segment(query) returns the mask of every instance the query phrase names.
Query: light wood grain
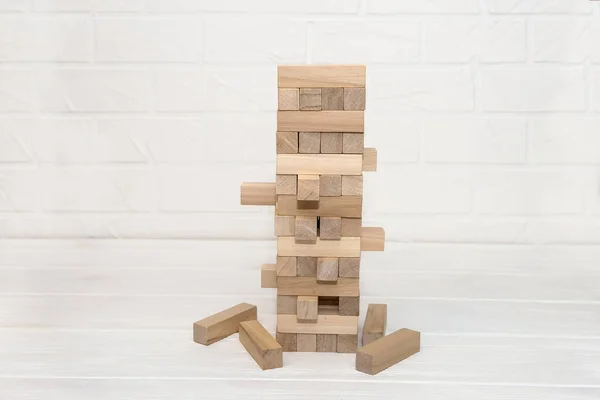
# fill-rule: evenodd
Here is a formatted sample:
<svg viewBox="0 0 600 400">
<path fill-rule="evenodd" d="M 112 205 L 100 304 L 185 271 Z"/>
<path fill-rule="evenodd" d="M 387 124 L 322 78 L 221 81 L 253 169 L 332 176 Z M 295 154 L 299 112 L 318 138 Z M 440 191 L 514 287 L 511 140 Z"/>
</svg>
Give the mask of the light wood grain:
<svg viewBox="0 0 600 400">
<path fill-rule="evenodd" d="M 358 345 L 358 334 L 339 334 L 337 338 L 337 353 L 355 353 L 357 349 Z"/>
<path fill-rule="evenodd" d="M 321 153 L 326 154 L 341 154 L 343 151 L 343 137 L 342 133 L 330 132 L 322 132 L 321 135 L 321 140 L 320 147 Z"/>
<path fill-rule="evenodd" d="M 316 322 L 318 314 L 318 296 L 297 296 L 297 318 L 298 322 Z"/>
<path fill-rule="evenodd" d="M 320 217 L 320 233 L 319 235 L 322 240 L 341 240 L 341 232 L 342 226 L 341 217 Z"/>
<path fill-rule="evenodd" d="M 336 197 L 341 196 L 341 175 L 320 175 L 320 196 L 327 197 Z"/>
<path fill-rule="evenodd" d="M 317 238 L 314 244 L 297 243 L 295 238 L 287 237 L 279 237 L 277 240 L 277 250 L 279 256 L 306 256 L 317 257 L 321 256 L 326 257 L 356 257 L 360 256 L 361 246 L 361 239 L 348 237 L 333 241 L 331 240 L 321 240 Z M 298 223 L 296 226 L 296 235 L 298 235 Z M 300 217 L 295 218 L 298 221 Z"/>
<path fill-rule="evenodd" d="M 321 88 L 300 88 L 300 94 L 299 109 L 303 111 L 321 111 Z"/>
<path fill-rule="evenodd" d="M 316 334 L 312 334 L 298 333 L 297 336 L 297 352 L 316 352 Z"/>
<path fill-rule="evenodd" d="M 278 66 L 278 87 L 283 88 L 315 88 L 336 87 L 340 88 L 351 87 L 365 87 L 366 77 L 366 67 L 363 65 L 299 65 L 297 66 L 292 65 L 288 66 Z"/>
<path fill-rule="evenodd" d="M 276 194 L 279 195 L 287 194 L 290 195 L 297 195 L 297 175 L 291 174 L 286 175 L 280 174 L 276 174 Z"/>
<path fill-rule="evenodd" d="M 298 141 L 299 145 L 298 149 L 298 153 L 303 154 L 320 154 L 321 136 L 320 132 L 298 132 Z"/>
<path fill-rule="evenodd" d="M 379 227 L 363 227 L 361 237 L 361 251 L 383 251 L 385 246 L 385 232 L 383 228 Z"/>
<path fill-rule="evenodd" d="M 352 257 L 350 258 L 339 258 L 339 277 L 355 278 L 359 278 L 360 266 L 360 257 Z"/>
<path fill-rule="evenodd" d="M 278 368 L 283 367 L 283 350 L 281 346 L 267 331 L 257 320 L 252 321 L 247 321 L 239 323 L 239 340 L 249 353 L 263 370 Z"/>
<path fill-rule="evenodd" d="M 275 183 L 242 183 L 241 188 L 241 205 L 275 205 L 276 201 L 276 188 Z"/>
<path fill-rule="evenodd" d="M 316 334 L 316 352 L 337 352 L 337 335 L 333 334 Z"/>
<path fill-rule="evenodd" d="M 365 88 L 344 88 L 344 110 L 365 110 L 366 91 Z"/>
<path fill-rule="evenodd" d="M 349 195 L 356 196 L 363 196 L 363 176 L 361 175 L 349 176 L 351 175 L 343 175 L 342 178 L 342 195 L 345 196 Z"/>
<path fill-rule="evenodd" d="M 296 276 L 297 272 L 297 257 L 285 257 L 277 256 L 276 269 L 277 267 L 277 276 Z"/>
<path fill-rule="evenodd" d="M 348 316 L 324 315 L 319 315 L 316 323 L 304 323 L 298 322 L 296 316 L 292 315 L 277 315 L 277 332 L 286 333 L 313 334 L 357 334 L 358 330 L 358 317 Z"/>
<path fill-rule="evenodd" d="M 284 216 L 274 215 L 274 236 L 295 236 L 295 217 L 291 216 Z"/>
<path fill-rule="evenodd" d="M 364 154 L 364 134 L 358 133 L 343 133 L 342 138 L 342 153 L 347 154 Z"/>
<path fill-rule="evenodd" d="M 299 110 L 299 90 L 295 88 L 283 88 L 278 90 L 278 109 L 283 110 L 290 111 Z"/>
<path fill-rule="evenodd" d="M 342 228 L 341 235 L 344 237 L 360 237 L 362 234 L 362 218 L 342 218 Z"/>
<path fill-rule="evenodd" d="M 290 174 L 321 175 L 362 175 L 362 157 L 358 155 L 312 154 L 281 154 L 277 156 L 277 164 L 276 166 L 277 174 Z"/>
<path fill-rule="evenodd" d="M 363 157 L 363 171 L 376 171 L 377 169 L 377 150 L 374 148 L 364 148 Z"/>
<path fill-rule="evenodd" d="M 288 132 L 278 131 L 276 134 L 276 150 L 277 154 L 293 154 L 298 153 L 299 149 L 299 140 L 297 131 Z"/>
<path fill-rule="evenodd" d="M 281 195 L 277 197 L 276 212 L 277 215 L 299 216 L 304 216 L 343 217 L 360 217 L 362 214 L 362 196 L 319 197 L 318 208 L 298 208 L 297 196 Z"/>
<path fill-rule="evenodd" d="M 316 277 L 317 261 L 317 257 L 310 257 L 298 256 L 297 259 L 297 276 L 302 277 Z"/>
<path fill-rule="evenodd" d="M 297 313 L 297 300 L 298 296 L 282 295 L 277 295 L 277 314 L 292 314 L 292 315 Z"/>
<path fill-rule="evenodd" d="M 261 288 L 277 288 L 277 268 L 276 264 L 263 264 L 261 267 Z"/>
<path fill-rule="evenodd" d="M 276 333 L 276 338 L 277 342 L 281 345 L 284 352 L 293 352 L 297 351 L 297 334 L 291 333 Z"/>
<path fill-rule="evenodd" d="M 360 308 L 360 298 L 357 296 L 351 296 L 347 297 L 343 296 L 339 298 L 339 315 L 352 316 L 358 316 Z"/>
<path fill-rule="evenodd" d="M 338 278 L 337 284 L 322 284 L 318 282 L 316 277 L 278 277 L 278 295 L 325 296 L 359 296 L 359 283 L 358 279 L 350 278 Z"/>
<path fill-rule="evenodd" d="M 357 350 L 356 357 L 356 369 L 367 374 L 374 375 L 407 358 L 419 352 L 420 350 L 420 332 L 404 328 L 381 338 Z"/>
<path fill-rule="evenodd" d="M 320 180 L 319 175 L 298 175 L 298 184 L 297 201 L 319 201 L 320 195 Z"/>
<path fill-rule="evenodd" d="M 193 324 L 193 337 L 195 342 L 206 345 L 209 345 L 222 339 L 234 333 L 238 332 L 240 322 L 245 321 L 252 320 L 257 318 L 257 306 L 246 303 L 241 303 L 237 305 L 198 321 Z"/>
<path fill-rule="evenodd" d="M 322 110 L 344 110 L 344 88 L 322 88 Z"/>
<path fill-rule="evenodd" d="M 295 229 L 295 237 L 291 241 L 297 244 L 313 244 L 317 243 L 317 217 L 301 216 L 297 216 L 295 219 L 296 224 Z M 280 253 L 278 249 L 278 255 L 283 255 L 283 253 Z M 303 254 L 296 254 L 299 255 L 305 255 Z"/>
<path fill-rule="evenodd" d="M 369 304 L 363 329 L 362 340 L 362 346 L 364 346 L 386 335 L 385 334 L 387 323 L 387 304 Z"/>
<path fill-rule="evenodd" d="M 337 283 L 338 277 L 338 271 L 339 265 L 338 263 L 339 259 L 334 257 L 333 258 L 325 257 L 326 258 L 319 257 L 317 261 L 317 282 L 322 283 Z"/>
<path fill-rule="evenodd" d="M 362 134 L 364 131 L 364 111 L 277 111 L 277 130 L 291 132 L 345 132 Z"/>
</svg>

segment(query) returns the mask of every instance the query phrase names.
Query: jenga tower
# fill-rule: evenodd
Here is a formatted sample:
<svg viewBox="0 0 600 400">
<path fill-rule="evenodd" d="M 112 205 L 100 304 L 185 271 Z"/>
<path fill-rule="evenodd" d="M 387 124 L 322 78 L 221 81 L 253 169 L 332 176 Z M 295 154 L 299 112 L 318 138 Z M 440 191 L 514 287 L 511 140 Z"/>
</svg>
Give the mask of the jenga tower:
<svg viewBox="0 0 600 400">
<path fill-rule="evenodd" d="M 247 205 L 276 205 L 274 229 L 277 238 L 277 263 L 262 266 L 262 287 L 277 288 L 277 340 L 286 351 L 355 352 L 358 344 L 359 278 L 361 250 L 384 250 L 384 232 L 382 228 L 367 228 L 362 226 L 363 182 L 362 171 L 376 171 L 376 149 L 364 149 L 364 120 L 366 67 L 349 65 L 345 66 L 279 66 L 278 71 L 278 91 L 276 183 L 242 183 L 241 202 Z"/>
</svg>

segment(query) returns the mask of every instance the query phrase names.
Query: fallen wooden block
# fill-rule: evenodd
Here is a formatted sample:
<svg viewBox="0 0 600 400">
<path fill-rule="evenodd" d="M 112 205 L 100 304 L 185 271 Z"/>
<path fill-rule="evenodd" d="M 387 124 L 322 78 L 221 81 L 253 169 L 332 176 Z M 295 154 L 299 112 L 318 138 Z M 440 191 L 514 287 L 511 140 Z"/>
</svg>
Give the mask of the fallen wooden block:
<svg viewBox="0 0 600 400">
<path fill-rule="evenodd" d="M 365 346 L 372 342 L 385 336 L 385 333 L 387 321 L 387 304 L 369 304 L 363 329 L 362 342 L 362 346 Z"/>
<path fill-rule="evenodd" d="M 238 332 L 240 322 L 244 321 L 257 320 L 257 307 L 247 303 L 242 303 L 237 305 L 206 318 L 198 321 L 193 324 L 193 337 L 194 341 L 201 344 L 208 345 L 220 340 L 234 333 Z"/>
<path fill-rule="evenodd" d="M 261 288 L 277 288 L 277 264 L 263 264 L 261 268 Z"/>
<path fill-rule="evenodd" d="M 263 370 L 278 368 L 283 367 L 283 351 L 282 347 L 266 330 L 257 320 L 247 321 L 239 323 L 239 340 L 249 353 Z"/>
<path fill-rule="evenodd" d="M 367 374 L 374 375 L 380 372 L 420 351 L 420 334 L 419 332 L 404 328 L 381 338 L 365 346 L 358 349 L 356 355 L 356 369 Z"/>
<path fill-rule="evenodd" d="M 383 251 L 385 244 L 385 232 L 383 228 L 379 227 L 363 227 L 361 237 L 361 251 Z"/>
</svg>

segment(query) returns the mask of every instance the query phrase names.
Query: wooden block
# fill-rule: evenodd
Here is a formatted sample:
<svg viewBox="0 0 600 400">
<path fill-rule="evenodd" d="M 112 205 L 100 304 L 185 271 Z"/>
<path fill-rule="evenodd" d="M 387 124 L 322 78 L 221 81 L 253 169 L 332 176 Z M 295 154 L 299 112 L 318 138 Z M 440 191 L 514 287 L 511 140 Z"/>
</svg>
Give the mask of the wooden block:
<svg viewBox="0 0 600 400">
<path fill-rule="evenodd" d="M 299 109 L 303 111 L 321 111 L 321 88 L 301 88 L 299 93 L 300 93 Z"/>
<path fill-rule="evenodd" d="M 360 133 L 364 132 L 364 111 L 277 111 L 277 130 L 289 132 L 349 132 Z"/>
<path fill-rule="evenodd" d="M 387 304 L 369 304 L 363 329 L 362 342 L 362 346 L 365 346 L 372 342 L 385 336 L 385 332 L 387 323 Z"/>
<path fill-rule="evenodd" d="M 366 88 L 344 88 L 344 110 L 365 110 Z"/>
<path fill-rule="evenodd" d="M 291 333 L 282 333 L 276 332 L 276 338 L 277 342 L 282 346 L 284 352 L 297 352 L 297 334 Z"/>
<path fill-rule="evenodd" d="M 356 369 L 367 374 L 374 375 L 407 358 L 419 352 L 420 350 L 420 334 L 419 332 L 404 328 L 383 337 L 365 346 L 358 349 L 356 356 Z"/>
<path fill-rule="evenodd" d="M 278 256 L 276 265 L 277 267 L 277 276 L 297 276 L 297 261 L 296 257 L 284 257 Z"/>
<path fill-rule="evenodd" d="M 377 169 L 377 150 L 374 148 L 364 148 L 363 157 L 363 171 L 376 171 Z"/>
<path fill-rule="evenodd" d="M 322 106 L 322 110 L 343 110 L 344 106 L 344 88 L 322 88 L 322 100 L 321 98 Z"/>
<path fill-rule="evenodd" d="M 241 188 L 241 205 L 275 205 L 276 201 L 276 190 L 275 183 L 242 183 Z"/>
<path fill-rule="evenodd" d="M 341 233 L 343 237 L 360 237 L 362 234 L 362 218 L 342 218 L 342 233 Z"/>
<path fill-rule="evenodd" d="M 290 195 L 297 195 L 297 175 L 290 175 L 276 174 L 276 194 L 279 195 L 285 194 Z"/>
<path fill-rule="evenodd" d="M 304 256 L 317 257 L 321 256 L 326 257 L 360 257 L 361 238 L 353 238 L 349 237 L 334 241 L 328 240 L 321 240 L 317 238 L 315 244 L 297 243 L 294 238 L 288 237 L 278 237 L 277 242 L 278 256 Z M 296 238 L 299 238 L 299 227 L 298 222 L 302 217 L 296 217 Z M 300 238 L 306 238 L 306 235 Z"/>
<path fill-rule="evenodd" d="M 274 232 L 275 236 L 295 236 L 295 217 L 291 216 L 282 216 L 274 215 Z"/>
<path fill-rule="evenodd" d="M 296 244 L 316 244 L 317 240 L 317 218 L 315 217 L 298 216 L 294 219 L 296 220 L 295 231 L 295 236 L 291 241 Z M 283 253 L 279 253 L 278 249 L 278 255 L 284 255 Z M 302 254 L 295 254 L 298 255 L 304 255 Z"/>
<path fill-rule="evenodd" d="M 298 132 L 279 132 L 279 130 L 276 134 L 276 150 L 277 154 L 293 154 L 298 153 L 298 146 L 299 148 L 298 139 Z"/>
<path fill-rule="evenodd" d="M 292 111 L 299 110 L 299 90 L 295 88 L 284 88 L 278 90 L 278 109 L 281 110 Z"/>
<path fill-rule="evenodd" d="M 344 196 L 348 195 L 361 196 L 363 195 L 363 175 L 358 175 L 354 176 L 342 175 L 342 195 Z"/>
<path fill-rule="evenodd" d="M 318 207 L 313 209 L 300 207 L 298 206 L 297 197 L 288 195 L 279 195 L 277 198 L 276 211 L 276 215 L 301 216 L 344 217 L 361 217 L 362 213 L 362 196 L 321 197 L 318 203 L 313 201 Z"/>
<path fill-rule="evenodd" d="M 318 314 L 318 296 L 297 296 L 297 322 L 316 322 Z"/>
<path fill-rule="evenodd" d="M 286 333 L 313 334 L 339 334 L 358 335 L 358 317 L 352 316 L 326 315 L 319 315 L 316 323 L 312 323 L 298 322 L 295 315 L 277 315 L 277 332 Z"/>
<path fill-rule="evenodd" d="M 319 235 L 322 240 L 341 240 L 341 217 L 321 217 L 320 220 L 320 235 Z"/>
<path fill-rule="evenodd" d="M 257 316 L 257 307 L 247 303 L 242 303 L 198 321 L 193 324 L 193 338 L 195 342 L 206 345 L 209 345 L 222 339 L 234 333 L 238 332 L 240 322 L 252 320 L 256 320 Z"/>
<path fill-rule="evenodd" d="M 276 264 L 263 264 L 261 268 L 261 288 L 277 288 L 277 273 Z"/>
<path fill-rule="evenodd" d="M 345 296 L 349 297 L 354 296 L 359 296 L 359 280 L 352 278 L 338 278 L 337 284 L 324 284 L 318 283 L 316 277 L 278 277 L 277 282 L 278 288 L 277 295 L 320 296 Z"/>
<path fill-rule="evenodd" d="M 297 311 L 297 302 L 298 296 L 278 295 L 277 298 L 277 314 L 283 314 L 296 315 Z"/>
<path fill-rule="evenodd" d="M 317 263 L 317 257 L 306 257 L 298 256 L 297 259 L 297 276 L 302 277 L 316 277 Z"/>
<path fill-rule="evenodd" d="M 329 87 L 337 87 L 341 88 L 350 87 L 365 87 L 366 77 L 366 67 L 363 65 L 302 65 L 298 66 L 278 66 L 278 87 L 294 88 Z"/>
<path fill-rule="evenodd" d="M 349 258 L 339 258 L 339 278 L 359 278 L 360 264 L 360 258 L 356 257 Z"/>
<path fill-rule="evenodd" d="M 320 175 L 320 196 L 325 197 L 336 197 L 341 196 L 341 175 Z"/>
<path fill-rule="evenodd" d="M 337 338 L 337 353 L 355 353 L 357 349 L 358 345 L 358 334 L 340 334 Z"/>
<path fill-rule="evenodd" d="M 308 175 L 362 175 L 362 155 L 324 154 L 279 154 L 277 157 L 277 162 L 276 166 L 277 174 L 288 174 L 297 175 L 301 174 Z"/>
<path fill-rule="evenodd" d="M 283 367 L 283 351 L 282 347 L 267 331 L 257 320 L 252 321 L 244 321 L 239 324 L 239 340 L 249 353 L 263 370 L 278 368 Z"/>
<path fill-rule="evenodd" d="M 321 134 L 318 132 L 299 132 L 299 153 L 304 154 L 320 154 L 320 138 Z"/>
<path fill-rule="evenodd" d="M 336 283 L 338 280 L 338 271 L 339 267 L 338 258 L 323 257 L 319 257 L 317 261 L 317 282 L 324 283 Z"/>
<path fill-rule="evenodd" d="M 360 298 L 357 296 L 350 297 L 339 297 L 339 315 L 350 316 L 358 316 L 360 307 L 359 302 L 360 304 Z"/>
<path fill-rule="evenodd" d="M 343 137 L 342 141 L 343 147 L 343 153 L 348 154 L 362 154 L 364 151 L 364 134 L 350 133 L 343 133 Z"/>
<path fill-rule="evenodd" d="M 297 334 L 297 352 L 316 352 L 316 334 Z"/>
<path fill-rule="evenodd" d="M 320 185 L 320 180 L 319 175 L 298 175 L 298 184 L 297 201 L 319 201 Z"/>
<path fill-rule="evenodd" d="M 328 132 L 322 132 L 321 135 L 320 152 L 323 154 L 341 154 L 343 150 L 342 142 L 343 138 L 342 133 Z"/>
<path fill-rule="evenodd" d="M 383 228 L 379 227 L 363 227 L 361 237 L 361 251 L 383 251 L 385 246 L 385 232 Z"/>
<path fill-rule="evenodd" d="M 316 334 L 316 352 L 337 352 L 337 335 L 333 334 Z"/>
</svg>

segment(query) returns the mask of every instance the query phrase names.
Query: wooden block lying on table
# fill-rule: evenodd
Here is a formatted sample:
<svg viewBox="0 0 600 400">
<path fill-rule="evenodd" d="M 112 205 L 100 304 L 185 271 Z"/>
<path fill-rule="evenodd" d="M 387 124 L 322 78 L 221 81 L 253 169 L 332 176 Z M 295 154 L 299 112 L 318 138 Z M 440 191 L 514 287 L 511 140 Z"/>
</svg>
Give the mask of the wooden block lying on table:
<svg viewBox="0 0 600 400">
<path fill-rule="evenodd" d="M 344 133 L 343 136 L 342 143 L 343 153 L 350 154 L 363 154 L 364 150 L 364 134 L 354 133 Z"/>
<path fill-rule="evenodd" d="M 194 341 L 201 344 L 208 345 L 220 340 L 238 331 L 240 322 L 252 320 L 256 320 L 257 316 L 257 307 L 247 303 L 242 303 L 237 305 L 206 318 L 198 321 L 193 324 L 193 337 Z"/>
<path fill-rule="evenodd" d="M 363 227 L 361 237 L 361 251 L 383 251 L 385 243 L 385 232 L 383 228 L 379 227 Z"/>
<path fill-rule="evenodd" d="M 282 216 L 274 215 L 274 232 L 275 236 L 291 236 L 291 237 L 295 236 L 295 217 L 291 216 Z"/>
<path fill-rule="evenodd" d="M 277 332 L 286 333 L 313 334 L 340 334 L 357 335 L 358 331 L 358 317 L 352 316 L 324 315 L 319 315 L 316 323 L 308 323 L 298 322 L 296 316 L 292 315 L 282 315 L 277 315 Z"/>
<path fill-rule="evenodd" d="M 362 346 L 365 346 L 372 342 L 385 336 L 385 332 L 387 323 L 387 304 L 369 304 L 363 329 L 362 342 Z"/>
<path fill-rule="evenodd" d="M 325 197 L 336 197 L 341 196 L 341 175 L 320 175 L 320 196 Z"/>
<path fill-rule="evenodd" d="M 318 132 L 299 132 L 299 147 L 298 152 L 302 154 L 316 154 L 320 153 L 320 149 L 321 141 L 320 136 L 322 135 Z"/>
<path fill-rule="evenodd" d="M 242 183 L 241 188 L 241 205 L 276 205 L 276 184 L 271 182 L 272 183 Z"/>
<path fill-rule="evenodd" d="M 297 322 L 316 322 L 318 315 L 318 296 L 297 296 Z"/>
<path fill-rule="evenodd" d="M 320 230 L 319 237 L 323 240 L 341 240 L 341 217 L 320 217 Z"/>
<path fill-rule="evenodd" d="M 316 277 L 317 265 L 317 257 L 305 257 L 297 256 L 297 277 Z"/>
<path fill-rule="evenodd" d="M 297 175 L 290 175 L 276 174 L 276 194 L 279 195 L 287 194 L 288 195 L 297 195 Z"/>
<path fill-rule="evenodd" d="M 353 296 L 349 297 L 339 297 L 339 315 L 348 316 L 358 316 L 359 314 L 360 302 L 360 298 L 357 296 Z"/>
<path fill-rule="evenodd" d="M 299 228 L 298 221 L 302 217 L 296 217 L 296 238 L 286 237 L 281 237 L 277 238 L 277 251 L 279 256 L 286 256 L 339 257 L 359 257 L 361 249 L 361 238 L 346 237 L 339 240 L 321 240 L 317 238 L 314 244 L 297 243 L 295 239 L 298 237 L 298 232 Z"/>
<path fill-rule="evenodd" d="M 319 197 L 318 208 L 304 208 L 298 207 L 297 197 L 290 195 L 277 195 L 276 214 L 279 215 L 296 216 L 331 217 L 360 217 L 362 213 L 362 196 Z"/>
<path fill-rule="evenodd" d="M 321 88 L 300 88 L 300 92 L 299 109 L 303 111 L 321 111 L 321 99 L 322 93 Z"/>
<path fill-rule="evenodd" d="M 276 135 L 276 148 L 277 154 L 291 154 L 298 153 L 299 148 L 298 135 L 298 131 L 288 132 L 282 132 L 278 131 Z"/>
<path fill-rule="evenodd" d="M 283 88 L 278 90 L 278 109 L 281 110 L 292 111 L 299 110 L 299 90 L 295 88 Z"/>
<path fill-rule="evenodd" d="M 420 351 L 420 334 L 419 332 L 404 328 L 383 337 L 369 344 L 358 349 L 356 356 L 356 369 L 367 374 L 374 375 L 403 360 Z"/>
<path fill-rule="evenodd" d="M 325 258 L 319 257 L 317 261 L 317 282 L 322 283 L 336 283 L 338 280 L 338 270 L 339 266 L 338 262 L 339 258 Z"/>
<path fill-rule="evenodd" d="M 360 257 L 353 257 L 351 258 L 339 258 L 339 277 L 352 278 L 359 278 L 360 264 Z"/>
<path fill-rule="evenodd" d="M 281 333 L 277 332 L 276 335 L 276 339 L 278 343 L 282 346 L 284 352 L 293 352 L 297 351 L 297 334 L 293 333 Z"/>
<path fill-rule="evenodd" d="M 358 345 L 358 334 L 339 334 L 337 338 L 337 353 L 355 353 L 357 349 Z"/>
<path fill-rule="evenodd" d="M 317 217 L 297 216 L 295 219 L 296 223 L 295 230 L 295 237 L 289 240 L 295 244 L 317 244 Z M 280 253 L 278 249 L 278 255 L 283 255 L 283 253 Z"/>
<path fill-rule="evenodd" d="M 363 65 L 302 65 L 298 66 L 278 66 L 278 87 L 295 88 L 335 87 L 339 88 L 354 87 L 365 87 L 366 79 L 366 67 Z"/>
<path fill-rule="evenodd" d="M 363 195 L 363 179 L 362 175 L 351 176 L 343 175 L 342 178 L 342 195 L 344 196 L 348 195 L 361 196 Z"/>
<path fill-rule="evenodd" d="M 343 137 L 342 133 L 328 132 L 322 132 L 321 135 L 320 151 L 324 154 L 341 154 L 343 150 Z"/>
<path fill-rule="evenodd" d="M 297 257 L 286 257 L 278 256 L 276 266 L 277 272 L 277 276 L 297 276 Z"/>
<path fill-rule="evenodd" d="M 279 295 L 277 298 L 277 314 L 286 314 L 295 315 L 297 312 L 297 302 L 298 296 Z"/>
<path fill-rule="evenodd" d="M 297 352 L 316 352 L 316 334 L 303 334 L 299 333 L 297 336 Z"/>
<path fill-rule="evenodd" d="M 341 235 L 344 237 L 360 237 L 362 234 L 362 218 L 342 218 L 342 230 Z"/>
<path fill-rule="evenodd" d="M 360 133 L 364 132 L 364 111 L 277 111 L 277 130 L 289 132 L 347 132 Z"/>
<path fill-rule="evenodd" d="M 359 296 L 359 280 L 354 278 L 338 278 L 336 285 L 318 283 L 316 277 L 278 277 L 277 281 L 278 289 L 277 295 L 321 296 Z"/>
<path fill-rule="evenodd" d="M 239 339 L 242 344 L 257 363 L 263 370 L 278 368 L 283 367 L 283 351 L 282 347 L 266 330 L 257 320 L 252 321 L 247 321 L 239 323 Z"/>
<path fill-rule="evenodd" d="M 364 148 L 363 157 L 363 171 L 376 171 L 377 169 L 377 150 L 374 148 Z"/>
<path fill-rule="evenodd" d="M 337 352 L 337 335 L 333 334 L 316 334 L 316 352 Z"/>
<path fill-rule="evenodd" d="M 344 89 L 340 87 L 341 88 L 322 88 L 322 97 L 321 101 L 322 105 L 322 110 L 344 110 Z"/>
<path fill-rule="evenodd" d="M 263 264 L 261 268 L 261 288 L 277 288 L 277 268 L 276 264 Z"/>
<path fill-rule="evenodd" d="M 344 110 L 365 110 L 366 90 L 365 88 L 344 88 Z"/>
<path fill-rule="evenodd" d="M 320 185 L 320 180 L 319 175 L 298 175 L 298 184 L 297 201 L 319 201 Z"/>
<path fill-rule="evenodd" d="M 306 175 L 362 175 L 362 155 L 346 154 L 277 154 L 276 167 L 277 174 Z"/>
</svg>

